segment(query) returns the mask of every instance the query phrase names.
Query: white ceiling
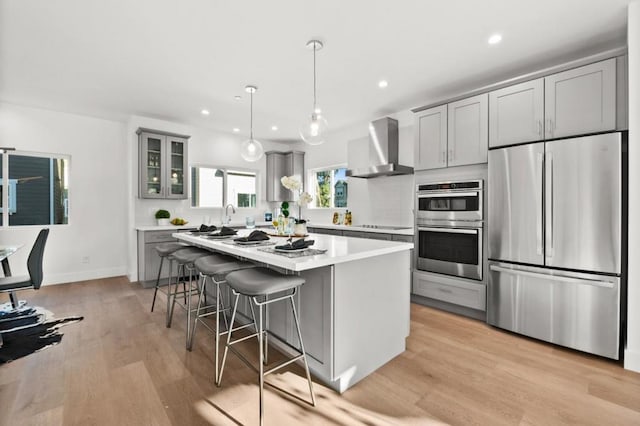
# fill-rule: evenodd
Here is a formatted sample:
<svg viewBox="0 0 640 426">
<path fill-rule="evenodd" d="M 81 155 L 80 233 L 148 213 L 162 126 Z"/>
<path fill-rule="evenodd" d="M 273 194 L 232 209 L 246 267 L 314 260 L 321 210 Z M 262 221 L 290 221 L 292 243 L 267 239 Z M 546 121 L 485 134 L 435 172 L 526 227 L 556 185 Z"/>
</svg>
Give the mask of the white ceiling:
<svg viewBox="0 0 640 426">
<path fill-rule="evenodd" d="M 0 0 L 0 97 L 2 101 L 111 118 L 122 119 L 132 113 L 179 121 L 229 132 L 236 126 L 248 134 L 249 104 L 244 85 L 255 84 L 259 89 L 254 98 L 254 131 L 257 139 L 298 140 L 297 128 L 312 108 L 312 52 L 304 46 L 310 38 L 320 38 L 326 47 L 317 53 L 319 103 L 333 130 L 434 101 L 441 96 L 487 84 L 537 68 L 625 44 L 627 0 L 398 0 L 317 0 L 313 2 L 302 0 Z M 486 40 L 493 32 L 503 33 L 503 43 L 490 47 Z M 389 81 L 389 87 L 381 91 L 376 83 L 383 78 Z M 204 107 L 212 112 L 207 118 L 199 113 Z M 276 133 L 270 129 L 275 123 L 280 128 Z M 234 101 L 234 95 L 242 95 L 242 101 Z"/>
</svg>

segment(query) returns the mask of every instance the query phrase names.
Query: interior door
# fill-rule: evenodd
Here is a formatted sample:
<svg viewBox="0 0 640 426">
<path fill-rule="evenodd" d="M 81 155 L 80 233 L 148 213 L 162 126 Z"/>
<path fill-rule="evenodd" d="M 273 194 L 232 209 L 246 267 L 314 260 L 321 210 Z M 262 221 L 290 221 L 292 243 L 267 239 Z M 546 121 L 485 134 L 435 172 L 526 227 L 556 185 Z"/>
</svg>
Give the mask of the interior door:
<svg viewBox="0 0 640 426">
<path fill-rule="evenodd" d="M 538 265 L 543 265 L 543 214 L 542 195 L 544 142 L 527 145 L 491 150 L 488 159 L 488 194 L 489 204 L 488 208 L 489 224 L 489 258 Z"/>
<path fill-rule="evenodd" d="M 547 142 L 545 147 L 546 187 L 546 236 L 545 257 L 546 265 L 579 270 L 618 274 L 621 270 L 621 133 L 611 133 L 600 135 Z"/>
</svg>

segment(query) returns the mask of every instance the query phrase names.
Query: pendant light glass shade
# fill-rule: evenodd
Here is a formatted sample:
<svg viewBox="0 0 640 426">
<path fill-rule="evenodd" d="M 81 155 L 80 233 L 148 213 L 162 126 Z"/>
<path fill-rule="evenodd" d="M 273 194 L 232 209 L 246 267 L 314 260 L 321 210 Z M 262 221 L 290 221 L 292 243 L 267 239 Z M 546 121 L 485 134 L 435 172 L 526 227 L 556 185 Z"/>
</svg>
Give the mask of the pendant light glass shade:
<svg viewBox="0 0 640 426">
<path fill-rule="evenodd" d="M 319 111 L 316 99 L 316 51 L 321 49 L 323 46 L 322 42 L 316 40 L 312 40 L 307 43 L 307 47 L 313 49 L 313 107 L 312 112 L 307 120 L 299 127 L 299 133 L 304 142 L 310 145 L 319 145 L 323 143 L 328 125 L 327 121 Z"/>
<path fill-rule="evenodd" d="M 252 162 L 258 161 L 263 156 L 264 150 L 262 144 L 258 140 L 254 139 L 253 134 L 253 93 L 257 92 L 257 87 L 253 86 L 246 86 L 244 90 L 250 93 L 251 100 L 250 113 L 250 138 L 241 144 L 240 155 L 245 161 Z"/>
<path fill-rule="evenodd" d="M 261 143 L 252 138 L 245 141 L 241 144 L 241 156 L 244 160 L 249 162 L 253 162 L 257 161 L 263 156 L 264 150 Z"/>
<path fill-rule="evenodd" d="M 329 123 L 321 115 L 314 112 L 306 122 L 301 125 L 299 131 L 300 135 L 305 142 L 310 145 L 321 145 L 324 141 L 324 136 Z"/>
</svg>

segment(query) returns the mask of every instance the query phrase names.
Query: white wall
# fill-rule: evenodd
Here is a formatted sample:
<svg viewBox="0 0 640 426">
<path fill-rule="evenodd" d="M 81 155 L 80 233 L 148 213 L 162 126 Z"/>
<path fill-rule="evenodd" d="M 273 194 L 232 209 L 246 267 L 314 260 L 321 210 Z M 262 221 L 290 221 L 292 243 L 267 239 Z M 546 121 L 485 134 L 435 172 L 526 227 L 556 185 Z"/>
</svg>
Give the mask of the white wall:
<svg viewBox="0 0 640 426">
<path fill-rule="evenodd" d="M 348 178 L 348 208 L 352 213 L 353 225 L 369 224 L 388 225 L 413 226 L 414 182 L 413 174 L 369 179 Z M 301 143 L 295 148 L 305 151 L 305 166 L 306 170 L 330 166 L 347 164 L 349 142 L 366 143 L 368 139 L 368 123 L 364 122 L 360 125 L 328 134 L 325 144 L 317 146 L 311 146 Z M 399 161 L 402 165 L 413 166 L 413 115 L 405 111 L 400 113 L 389 115 L 399 121 Z M 344 212 L 346 208 L 339 209 L 305 209 L 302 215 L 313 223 L 331 223 L 334 211 Z"/>
<path fill-rule="evenodd" d="M 640 265 L 638 261 L 640 257 L 640 224 L 637 220 L 640 215 L 640 192 L 636 189 L 640 184 L 640 2 L 630 3 L 628 10 L 629 105 L 629 196 L 628 265 L 628 292 L 627 341 L 625 352 L 625 368 L 640 372 Z"/>
<path fill-rule="evenodd" d="M 265 157 L 254 163 L 244 161 L 240 155 L 240 144 L 247 136 L 233 135 L 178 123 L 139 116 L 131 116 L 126 126 L 126 136 L 129 168 L 128 173 L 129 184 L 128 199 L 129 203 L 128 220 L 128 275 L 131 281 L 137 280 L 137 243 L 136 226 L 145 225 L 155 225 L 154 213 L 160 208 L 168 210 L 172 217 L 179 217 L 187 219 L 190 225 L 199 226 L 208 215 L 215 224 L 220 221 L 223 208 L 191 208 L 191 200 L 172 200 L 142 199 L 138 198 L 138 137 L 135 131 L 141 127 L 191 136 L 188 143 L 189 165 L 206 165 L 230 167 L 242 170 L 256 170 L 258 177 L 257 209 L 239 208 L 232 217 L 233 222 L 244 222 L 246 216 L 254 216 L 257 222 L 263 221 L 263 212 L 271 208 L 266 201 L 266 162 Z M 293 146 L 262 141 L 265 151 L 274 150 L 284 151 L 291 150 Z"/>
<path fill-rule="evenodd" d="M 126 160 L 127 156 L 124 141 L 124 123 L 65 113 L 0 103 L 0 145 L 14 147 L 19 150 L 70 155 L 69 225 L 51 225 L 44 260 L 44 284 L 58 283 L 121 275 L 126 274 L 127 209 L 126 189 L 128 185 Z M 0 229 L 0 244 L 24 244 L 23 248 L 10 258 L 13 275 L 26 274 L 26 261 L 32 245 L 41 226 L 22 226 Z M 82 263 L 82 258 L 89 256 L 89 263 Z"/>
</svg>

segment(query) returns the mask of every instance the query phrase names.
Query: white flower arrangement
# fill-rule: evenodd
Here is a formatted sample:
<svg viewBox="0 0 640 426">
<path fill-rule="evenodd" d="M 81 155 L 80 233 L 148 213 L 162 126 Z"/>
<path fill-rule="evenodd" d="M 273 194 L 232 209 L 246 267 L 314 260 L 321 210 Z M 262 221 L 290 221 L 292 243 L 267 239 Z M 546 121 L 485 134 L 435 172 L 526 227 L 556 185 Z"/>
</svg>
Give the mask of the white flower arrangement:
<svg viewBox="0 0 640 426">
<path fill-rule="evenodd" d="M 301 223 L 306 222 L 301 219 L 301 206 L 307 206 L 314 198 L 307 192 L 302 190 L 302 184 L 296 177 L 292 176 L 284 176 L 280 179 L 283 186 L 293 192 L 297 192 L 299 196 L 298 200 L 299 212 L 297 220 Z"/>
</svg>

